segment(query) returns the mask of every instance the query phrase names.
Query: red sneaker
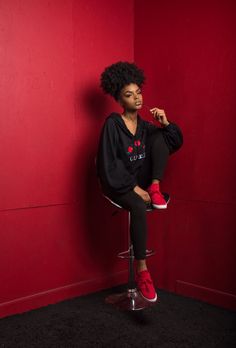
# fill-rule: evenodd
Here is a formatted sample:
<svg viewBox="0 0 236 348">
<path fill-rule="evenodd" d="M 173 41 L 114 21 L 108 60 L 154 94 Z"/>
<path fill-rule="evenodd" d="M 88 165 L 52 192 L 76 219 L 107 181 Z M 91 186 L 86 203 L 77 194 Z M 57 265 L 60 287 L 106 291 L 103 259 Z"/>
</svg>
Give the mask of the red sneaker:
<svg viewBox="0 0 236 348">
<path fill-rule="evenodd" d="M 150 274 L 147 269 L 143 271 L 139 272 L 138 271 L 136 277 L 137 287 L 139 291 L 139 292 L 145 300 L 152 302 L 155 302 L 157 299 L 157 294 L 154 287 Z"/>
<path fill-rule="evenodd" d="M 152 183 L 147 190 L 150 196 L 152 202 L 152 206 L 157 209 L 166 209 L 167 207 L 167 203 L 168 203 L 165 199 L 161 192 L 160 193 L 160 188 L 158 183 Z"/>
</svg>

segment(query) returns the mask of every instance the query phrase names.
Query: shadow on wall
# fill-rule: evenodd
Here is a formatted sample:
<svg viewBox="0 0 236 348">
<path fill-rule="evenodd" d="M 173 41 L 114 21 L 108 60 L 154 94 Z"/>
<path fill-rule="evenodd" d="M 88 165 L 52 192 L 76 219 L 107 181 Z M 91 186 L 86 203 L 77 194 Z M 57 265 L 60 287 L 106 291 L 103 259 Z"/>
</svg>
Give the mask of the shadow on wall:
<svg viewBox="0 0 236 348">
<path fill-rule="evenodd" d="M 76 205 L 77 213 L 77 217 L 79 228 L 78 233 L 83 234 L 83 246 L 86 250 L 86 263 L 83 265 L 90 268 L 89 271 L 94 272 L 93 276 L 96 277 L 100 275 L 108 276 L 117 271 L 117 267 L 122 267 L 122 262 L 117 260 L 117 253 L 126 247 L 125 222 L 125 214 L 114 214 L 114 208 L 103 196 L 96 174 L 96 167 L 95 162 L 100 134 L 107 112 L 108 107 L 105 96 L 99 92 L 97 87 L 90 86 L 83 94 L 79 93 L 76 102 L 81 104 L 76 106 L 82 109 L 84 114 L 89 125 L 87 134 L 83 136 L 82 144 L 80 143 L 77 153 L 76 166 L 75 170 L 76 176 L 75 183 L 76 195 Z"/>
<path fill-rule="evenodd" d="M 81 100 L 83 110 L 85 110 L 88 117 L 91 120 L 97 122 L 93 125 L 96 127 L 99 123 L 103 122 L 108 106 L 107 104 L 107 100 L 104 96 L 104 95 L 98 87 L 90 85 L 83 92 L 81 96 L 81 90 L 77 95 L 78 97 L 76 98 L 77 103 Z"/>
</svg>

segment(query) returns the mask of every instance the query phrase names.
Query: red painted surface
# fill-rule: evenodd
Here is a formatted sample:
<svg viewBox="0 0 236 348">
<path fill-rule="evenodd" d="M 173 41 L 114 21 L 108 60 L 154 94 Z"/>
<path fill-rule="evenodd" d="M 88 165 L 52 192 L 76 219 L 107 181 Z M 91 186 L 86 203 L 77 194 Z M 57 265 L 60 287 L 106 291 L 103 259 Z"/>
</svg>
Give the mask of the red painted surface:
<svg viewBox="0 0 236 348">
<path fill-rule="evenodd" d="M 114 106 L 110 98 L 104 97 L 99 88 L 99 77 L 104 67 L 119 59 L 133 60 L 133 1 L 127 2 L 123 0 L 116 3 L 105 0 L 99 1 L 72 0 L 46 1 L 11 1 L 1 1 L 0 10 L 0 48 L 1 52 L 0 73 L 0 124 L 1 143 L 0 200 L 0 317 L 51 303 L 66 298 L 101 289 L 125 281 L 127 265 L 116 258 L 116 254 L 126 246 L 124 230 L 125 217 L 120 214 L 112 217 L 113 210 L 100 194 L 96 181 L 94 161 L 100 129 L 105 117 Z"/>
<path fill-rule="evenodd" d="M 155 212 L 149 215 L 149 246 L 157 250 L 157 255 L 149 261 L 157 285 L 162 288 L 206 300 L 230 308 L 234 305 L 236 296 L 234 267 L 235 223 L 235 167 L 234 156 L 235 140 L 233 129 L 235 125 L 234 114 L 235 49 L 233 43 L 234 8 L 231 2 L 224 2 L 220 5 L 195 2 L 178 2 L 178 6 L 170 2 L 138 1 L 128 1 L 111 2 L 103 0 L 98 3 L 94 0 L 22 1 L 1 1 L 0 20 L 0 47 L 1 51 L 0 72 L 0 134 L 1 138 L 0 205 L 0 316 L 10 315 L 117 284 L 126 280 L 127 264 L 116 258 L 116 253 L 126 247 L 125 216 L 121 214 L 112 216 L 113 210 L 100 194 L 95 177 L 94 162 L 100 129 L 106 115 L 117 107 L 108 97 L 104 97 L 99 88 L 99 76 L 104 67 L 120 59 L 133 60 L 135 43 L 135 61 L 144 67 L 148 83 L 144 91 L 147 103 L 165 108 L 168 116 L 181 125 L 185 136 L 185 145 L 169 162 L 163 187 L 171 193 L 172 202 L 167 211 Z"/>
<path fill-rule="evenodd" d="M 153 215 L 150 219 L 150 239 L 154 240 L 159 254 L 152 261 L 152 269 L 159 287 L 201 299 L 230 308 L 236 308 L 235 254 L 236 230 L 235 211 L 236 189 L 235 176 L 236 172 L 235 151 L 236 146 L 235 129 L 235 101 L 236 59 L 235 38 L 236 6 L 234 1 L 146 1 L 137 0 L 135 8 L 135 61 L 146 70 L 147 84 L 144 91 L 146 104 L 164 108 L 169 118 L 180 125 L 184 134 L 184 147 L 170 159 L 162 188 L 171 194 L 172 201 L 167 211 L 159 213 L 159 220 Z M 149 117 L 144 111 L 142 116 Z"/>
</svg>

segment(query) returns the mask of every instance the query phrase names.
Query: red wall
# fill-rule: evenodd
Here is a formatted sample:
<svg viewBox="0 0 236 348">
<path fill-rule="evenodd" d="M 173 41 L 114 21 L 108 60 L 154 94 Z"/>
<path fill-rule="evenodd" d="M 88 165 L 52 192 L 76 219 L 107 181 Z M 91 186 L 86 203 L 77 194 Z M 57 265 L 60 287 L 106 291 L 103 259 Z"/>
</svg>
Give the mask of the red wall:
<svg viewBox="0 0 236 348">
<path fill-rule="evenodd" d="M 0 207 L 0 316 L 5 316 L 111 286 L 126 280 L 126 264 L 116 258 L 116 253 L 125 248 L 126 240 L 124 233 L 125 221 L 123 214 L 112 216 L 113 209 L 103 199 L 97 186 L 94 168 L 94 161 L 100 129 L 105 117 L 116 105 L 99 91 L 99 75 L 104 67 L 119 59 L 135 60 L 144 67 L 148 80 L 144 91 L 147 103 L 165 108 L 167 115 L 182 127 L 185 138 L 184 148 L 171 158 L 162 187 L 171 193 L 172 201 L 167 211 L 150 213 L 149 245 L 157 250 L 157 255 L 149 260 L 156 283 L 160 287 L 231 308 L 235 306 L 234 257 L 235 168 L 234 153 L 235 138 L 233 133 L 235 101 L 234 95 L 235 67 L 235 50 L 233 43 L 234 8 L 231 2 L 212 3 L 188 2 L 176 2 L 134 1 L 124 1 L 114 2 L 89 0 L 30 1 L 4 0 L 0 6 L 0 47 L 1 51 L 0 72 L 0 132 L 1 136 Z M 143 117 L 150 117 L 144 112 Z"/>
<path fill-rule="evenodd" d="M 236 145 L 235 128 L 236 124 L 235 120 L 236 98 L 235 100 L 236 63 L 235 34 L 236 6 L 234 1 L 150 1 L 135 0 L 135 61 L 146 70 L 147 84 L 144 91 L 147 104 L 164 108 L 169 119 L 175 121 L 181 126 L 184 134 L 184 147 L 170 159 L 162 187 L 171 194 L 172 200 L 167 211 L 153 214 L 150 218 L 150 239 L 158 252 L 157 257 L 150 262 L 157 284 L 161 287 L 184 295 L 188 295 L 229 308 L 236 308 L 235 253 L 235 229 L 236 172 L 235 153 Z M 147 113 L 143 112 L 144 117 L 150 117 Z"/>
<path fill-rule="evenodd" d="M 66 298 L 90 292 L 116 284 L 126 279 L 126 264 L 117 260 L 116 255 L 125 245 L 125 238 L 121 232 L 125 222 L 122 214 L 111 217 L 112 209 L 103 199 L 98 189 L 95 175 L 94 164 L 99 132 L 105 116 L 114 106 L 110 99 L 103 96 L 99 89 L 99 76 L 104 67 L 119 59 L 133 60 L 133 1 L 112 2 L 105 0 L 98 1 L 70 0 L 33 1 L 5 0 L 0 4 L 0 48 L 1 52 L 0 71 L 1 156 L 0 187 L 1 196 L 0 201 L 0 317 L 37 307 Z"/>
</svg>

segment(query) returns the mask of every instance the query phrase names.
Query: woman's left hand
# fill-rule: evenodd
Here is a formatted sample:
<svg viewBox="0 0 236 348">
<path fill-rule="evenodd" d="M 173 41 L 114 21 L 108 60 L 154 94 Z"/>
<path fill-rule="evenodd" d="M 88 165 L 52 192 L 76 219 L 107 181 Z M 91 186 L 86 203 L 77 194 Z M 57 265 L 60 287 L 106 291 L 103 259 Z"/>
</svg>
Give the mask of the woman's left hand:
<svg viewBox="0 0 236 348">
<path fill-rule="evenodd" d="M 154 118 L 155 119 L 159 121 L 162 126 L 166 126 L 170 124 L 169 123 L 166 116 L 165 111 L 162 109 L 160 109 L 156 107 L 151 109 L 150 108 L 150 112 L 153 114 Z"/>
</svg>

